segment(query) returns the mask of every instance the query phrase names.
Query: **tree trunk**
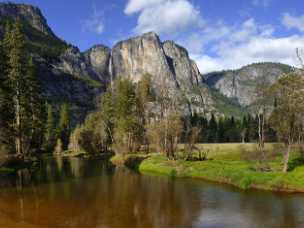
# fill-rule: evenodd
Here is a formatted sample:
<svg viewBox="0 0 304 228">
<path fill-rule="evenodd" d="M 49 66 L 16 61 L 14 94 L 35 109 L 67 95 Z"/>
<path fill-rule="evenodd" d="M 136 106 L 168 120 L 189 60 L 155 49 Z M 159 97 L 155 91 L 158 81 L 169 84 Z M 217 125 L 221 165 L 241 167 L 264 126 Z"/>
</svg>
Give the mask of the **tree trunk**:
<svg viewBox="0 0 304 228">
<path fill-rule="evenodd" d="M 168 120 L 167 113 L 166 112 L 165 116 L 166 114 L 165 119 L 166 117 L 165 122 L 165 137 L 164 141 L 165 139 L 164 144 L 165 150 L 168 158 L 170 157 L 168 147 Z"/>
<path fill-rule="evenodd" d="M 260 126 L 258 126 L 259 130 L 258 128 L 259 140 L 259 148 L 261 152 L 262 156 L 262 161 L 264 162 L 266 159 L 266 155 L 264 149 L 264 127 L 265 123 L 264 114 L 259 114 L 258 117 L 258 121 L 259 121 L 258 125 Z"/>
<path fill-rule="evenodd" d="M 284 157 L 284 161 L 283 172 L 286 173 L 287 173 L 288 169 L 288 165 L 290 153 L 291 146 L 289 143 L 288 145 L 285 152 Z"/>
<path fill-rule="evenodd" d="M 261 145 L 264 150 L 265 136 L 264 128 L 265 126 L 265 114 L 263 113 L 262 119 L 261 134 Z"/>
<path fill-rule="evenodd" d="M 15 140 L 16 146 L 16 154 L 18 155 L 22 155 L 22 136 L 21 119 L 21 114 L 20 101 L 20 97 L 19 87 L 17 84 L 17 94 L 15 99 L 16 105 L 15 103 L 16 127 L 16 136 Z"/>
</svg>

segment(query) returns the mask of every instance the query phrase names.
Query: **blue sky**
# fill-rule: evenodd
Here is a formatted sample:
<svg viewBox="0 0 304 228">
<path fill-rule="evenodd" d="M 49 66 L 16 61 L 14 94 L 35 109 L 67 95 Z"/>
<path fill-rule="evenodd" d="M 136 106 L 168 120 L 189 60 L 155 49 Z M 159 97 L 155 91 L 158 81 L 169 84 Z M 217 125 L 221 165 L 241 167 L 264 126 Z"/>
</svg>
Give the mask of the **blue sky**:
<svg viewBox="0 0 304 228">
<path fill-rule="evenodd" d="M 184 46 L 188 49 L 191 56 L 197 63 L 203 73 L 215 70 L 237 68 L 253 62 L 270 61 L 286 63 L 297 66 L 298 62 L 295 53 L 296 48 L 304 49 L 304 1 L 300 0 L 114 0 L 16 0 L 12 2 L 33 4 L 41 9 L 53 31 L 61 38 L 83 50 L 87 49 L 95 44 L 104 44 L 111 47 L 119 40 L 125 39 L 152 30 L 158 33 L 162 40 L 171 39 Z"/>
</svg>

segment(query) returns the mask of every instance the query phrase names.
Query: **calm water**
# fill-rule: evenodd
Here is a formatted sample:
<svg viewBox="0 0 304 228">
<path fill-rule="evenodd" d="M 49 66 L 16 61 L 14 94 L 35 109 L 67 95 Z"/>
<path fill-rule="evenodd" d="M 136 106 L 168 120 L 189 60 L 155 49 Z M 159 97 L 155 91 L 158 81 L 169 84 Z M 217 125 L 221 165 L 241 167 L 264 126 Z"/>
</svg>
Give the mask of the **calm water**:
<svg viewBox="0 0 304 228">
<path fill-rule="evenodd" d="M 87 160 L 74 158 L 70 159 L 57 158 L 42 161 L 39 168 L 35 172 L 24 171 L 14 176 L 0 178 L 0 227 L 53 228 L 59 227 L 78 228 L 93 228 L 97 227 L 106 228 L 119 228 L 123 227 L 132 228 L 152 228 L 224 227 L 240 228 L 252 227 L 261 227 L 265 228 L 278 227 L 304 227 L 304 195 L 280 195 L 262 192 L 243 192 L 235 189 L 194 180 L 174 179 L 163 177 L 154 177 L 144 176 L 128 170 L 116 168 L 108 163 L 96 160 Z"/>
</svg>

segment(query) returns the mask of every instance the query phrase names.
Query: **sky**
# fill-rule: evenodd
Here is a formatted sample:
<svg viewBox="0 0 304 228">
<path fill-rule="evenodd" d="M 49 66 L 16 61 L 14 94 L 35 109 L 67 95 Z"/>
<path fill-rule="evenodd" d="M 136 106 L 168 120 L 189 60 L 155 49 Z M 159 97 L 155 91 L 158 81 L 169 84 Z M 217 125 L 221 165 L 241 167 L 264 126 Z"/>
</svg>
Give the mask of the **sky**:
<svg viewBox="0 0 304 228">
<path fill-rule="evenodd" d="M 97 44 L 103 44 L 112 47 L 118 41 L 152 31 L 156 32 L 162 40 L 172 40 L 188 49 L 190 55 L 196 62 L 201 72 L 204 73 L 226 69 L 235 69 L 256 62 L 279 62 L 295 66 L 299 65 L 296 53 L 297 47 L 304 54 L 304 0 L 16 0 L 12 2 L 32 4 L 39 7 L 56 35 L 70 43 L 77 46 L 83 51 Z"/>
</svg>

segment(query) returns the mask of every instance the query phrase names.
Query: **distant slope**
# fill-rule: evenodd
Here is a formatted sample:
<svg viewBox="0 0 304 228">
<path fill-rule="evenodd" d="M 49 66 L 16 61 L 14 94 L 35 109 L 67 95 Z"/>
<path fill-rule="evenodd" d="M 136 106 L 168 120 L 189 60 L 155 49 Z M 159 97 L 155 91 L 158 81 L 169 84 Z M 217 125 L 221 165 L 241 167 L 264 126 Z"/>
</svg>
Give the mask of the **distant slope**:
<svg viewBox="0 0 304 228">
<path fill-rule="evenodd" d="M 46 20 L 39 9 L 39 8 L 29 5 L 24 4 L 4 3 L 0 3 L 0 35 L 1 37 L 4 33 L 6 25 L 9 22 L 15 21 L 16 19 L 20 20 L 23 25 L 25 34 L 26 35 L 28 47 L 31 52 L 40 54 L 41 56 L 45 56 L 49 55 L 53 56 L 57 56 L 63 52 L 68 46 L 64 41 L 60 39 L 56 36 L 48 25 Z"/>
<path fill-rule="evenodd" d="M 49 27 L 46 20 L 39 9 L 30 5 L 22 4 L 4 3 L 0 3 L 0 38 L 3 37 L 7 24 L 15 21 L 20 20 L 23 25 L 23 29 L 25 34 L 27 49 L 34 58 L 40 82 L 41 82 L 43 92 L 48 102 L 52 104 L 56 110 L 63 103 L 70 103 L 72 114 L 73 125 L 83 120 L 86 116 L 88 112 L 95 108 L 95 98 L 106 88 L 101 81 L 102 75 L 97 75 L 97 69 L 91 65 L 88 61 L 94 61 L 95 56 L 91 56 L 91 50 L 84 54 L 80 52 L 78 48 L 69 45 L 64 41 L 57 37 Z"/>
<path fill-rule="evenodd" d="M 278 80 L 278 78 L 284 74 L 291 72 L 293 69 L 292 67 L 284 64 L 276 63 L 256 63 L 244 67 L 238 70 L 232 70 L 219 72 L 215 72 L 203 75 L 203 79 L 206 84 L 210 87 L 217 90 L 221 94 L 229 98 L 235 99 L 240 105 L 244 107 L 248 106 L 253 103 L 254 97 L 254 92 L 256 85 L 258 79 L 265 77 L 271 84 Z"/>
</svg>

